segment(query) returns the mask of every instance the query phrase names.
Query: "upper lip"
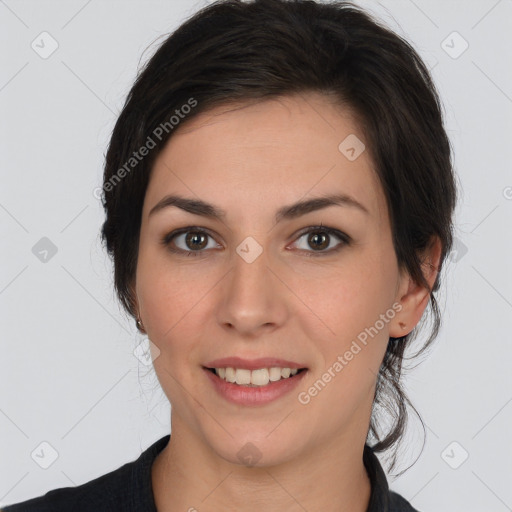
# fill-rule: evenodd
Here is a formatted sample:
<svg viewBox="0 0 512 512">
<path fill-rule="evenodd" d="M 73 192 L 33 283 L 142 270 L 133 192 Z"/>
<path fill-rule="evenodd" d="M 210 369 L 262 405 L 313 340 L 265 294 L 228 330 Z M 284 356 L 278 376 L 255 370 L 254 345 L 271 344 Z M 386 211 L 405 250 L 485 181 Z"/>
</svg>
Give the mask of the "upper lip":
<svg viewBox="0 0 512 512">
<path fill-rule="evenodd" d="M 306 366 L 302 364 L 282 359 L 272 357 L 268 357 L 249 360 L 238 357 L 225 357 L 227 358 L 216 359 L 212 361 L 205 363 L 204 367 L 211 368 L 225 368 L 230 367 L 240 369 L 254 370 L 258 369 L 275 367 L 297 369 L 306 368 Z"/>
</svg>

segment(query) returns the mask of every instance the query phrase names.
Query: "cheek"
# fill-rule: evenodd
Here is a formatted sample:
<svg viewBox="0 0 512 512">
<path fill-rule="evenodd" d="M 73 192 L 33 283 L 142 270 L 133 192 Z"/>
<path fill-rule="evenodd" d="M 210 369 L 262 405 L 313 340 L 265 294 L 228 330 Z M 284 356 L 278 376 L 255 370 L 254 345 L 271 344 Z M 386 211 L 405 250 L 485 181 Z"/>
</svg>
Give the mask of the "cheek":
<svg viewBox="0 0 512 512">
<path fill-rule="evenodd" d="M 295 315 L 301 323 L 301 329 L 322 358 L 322 366 L 318 371 L 322 381 L 331 379 L 331 383 L 327 385 L 330 389 L 319 402 L 325 401 L 325 407 L 329 407 L 332 400 L 337 400 L 349 409 L 357 407 L 361 400 L 370 399 L 373 394 L 373 386 L 387 346 L 389 337 L 388 330 L 389 322 L 394 316 L 393 304 L 395 283 L 393 275 L 395 270 L 392 254 L 371 254 L 362 252 L 356 256 L 344 259 L 334 272 L 326 267 L 305 279 L 305 272 L 301 277 L 301 289 L 303 296 L 308 302 L 314 314 L 305 314 Z M 324 371 L 330 374 L 323 377 Z"/>
<path fill-rule="evenodd" d="M 162 345 L 165 340 L 174 336 L 175 332 L 180 330 L 187 325 L 184 321 L 194 302 L 198 301 L 201 295 L 205 295 L 201 291 L 204 281 L 193 278 L 188 271 L 179 265 L 174 265 L 161 249 L 141 248 L 139 255 L 137 269 L 137 290 L 141 305 L 141 313 L 152 341 L 158 346 Z"/>
<path fill-rule="evenodd" d="M 298 291 L 298 298 L 302 300 L 302 315 L 298 316 L 306 325 L 316 325 L 317 336 L 320 332 L 326 340 L 339 341 L 350 339 L 366 328 L 371 326 L 389 309 L 393 302 L 396 282 L 395 271 L 392 259 L 381 254 L 375 255 L 362 251 L 340 258 L 339 263 L 332 263 L 304 268 L 290 276 L 290 288 Z"/>
<path fill-rule="evenodd" d="M 186 368 L 192 368 L 201 356 L 200 350 L 204 348 L 205 336 L 212 332 L 215 304 L 220 300 L 224 277 L 229 268 L 192 256 L 175 261 L 160 248 L 141 246 L 137 269 L 137 290 L 143 306 L 141 311 L 149 338 L 160 350 L 159 358 L 155 362 L 155 370 L 164 368 L 183 377 Z"/>
<path fill-rule="evenodd" d="M 390 289 L 387 282 L 379 272 L 369 272 L 366 266 L 366 272 L 362 271 L 358 274 L 349 270 L 330 280 L 328 288 L 321 290 L 312 286 L 304 291 L 314 304 L 314 314 L 303 317 L 301 329 L 307 336 L 321 360 L 321 366 L 315 373 L 315 379 L 311 384 L 319 391 L 314 401 L 317 407 L 337 417 L 339 421 L 347 421 L 357 409 L 369 407 L 373 399 L 375 382 L 388 342 L 388 323 L 380 319 L 390 308 Z M 392 318 L 389 314 L 388 321 Z"/>
<path fill-rule="evenodd" d="M 202 293 L 191 285 L 189 280 L 179 281 L 175 277 L 171 280 L 167 280 L 160 274 L 156 280 L 148 280 L 145 293 L 143 292 L 145 308 L 145 324 L 148 328 L 148 332 L 151 336 L 151 340 L 159 346 L 167 344 L 179 333 L 184 344 L 189 338 L 187 330 L 197 329 L 197 323 L 190 322 L 194 316 L 193 307 L 200 299 Z"/>
</svg>

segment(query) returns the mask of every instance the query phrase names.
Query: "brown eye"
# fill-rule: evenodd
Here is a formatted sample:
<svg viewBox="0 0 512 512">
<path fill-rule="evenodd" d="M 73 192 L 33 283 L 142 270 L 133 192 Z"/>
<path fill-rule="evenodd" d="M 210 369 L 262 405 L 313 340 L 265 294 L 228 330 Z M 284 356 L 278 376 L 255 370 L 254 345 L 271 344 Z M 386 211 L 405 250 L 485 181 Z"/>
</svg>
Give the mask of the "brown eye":
<svg viewBox="0 0 512 512">
<path fill-rule="evenodd" d="M 204 233 L 196 231 L 189 231 L 186 235 L 185 239 L 185 243 L 187 247 L 193 250 L 197 250 L 202 249 L 207 245 L 207 239 L 208 235 Z"/>
<path fill-rule="evenodd" d="M 309 233 L 308 244 L 316 250 L 325 249 L 329 244 L 329 235 L 324 232 L 318 232 L 314 233 Z"/>
<path fill-rule="evenodd" d="M 190 227 L 174 231 L 166 235 L 162 240 L 162 244 L 170 251 L 181 255 L 192 256 L 201 256 L 205 251 L 203 249 L 219 248 L 219 245 L 215 243 L 212 236 L 207 232 L 202 229 Z M 208 247 L 209 239 L 213 242 Z"/>
<path fill-rule="evenodd" d="M 341 249 L 344 245 L 349 245 L 351 240 L 349 236 L 339 230 L 322 226 L 317 226 L 308 228 L 298 237 L 299 242 L 295 242 L 296 247 L 300 250 L 305 252 L 309 256 L 326 256 Z M 300 242 L 301 238 L 306 240 L 304 242 Z"/>
</svg>

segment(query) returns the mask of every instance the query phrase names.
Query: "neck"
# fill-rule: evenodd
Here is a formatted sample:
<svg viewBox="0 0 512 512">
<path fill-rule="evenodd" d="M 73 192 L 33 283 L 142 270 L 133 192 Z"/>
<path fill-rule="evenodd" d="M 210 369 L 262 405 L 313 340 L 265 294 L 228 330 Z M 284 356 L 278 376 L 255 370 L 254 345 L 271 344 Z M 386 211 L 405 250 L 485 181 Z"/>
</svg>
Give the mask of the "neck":
<svg viewBox="0 0 512 512">
<path fill-rule="evenodd" d="M 257 505 L 267 512 L 317 510 L 337 512 L 366 512 L 371 492 L 371 486 L 363 461 L 364 439 L 355 439 L 351 436 L 336 437 L 329 445 L 317 444 L 299 458 L 277 465 L 258 467 L 247 467 L 229 462 L 215 454 L 203 439 L 187 428 L 185 424 L 173 414 L 170 440 L 168 444 L 155 460 L 152 467 L 152 477 L 153 491 L 158 512 L 169 512 L 177 510 L 200 510 L 207 511 L 233 509 L 242 512 L 254 511 Z"/>
</svg>

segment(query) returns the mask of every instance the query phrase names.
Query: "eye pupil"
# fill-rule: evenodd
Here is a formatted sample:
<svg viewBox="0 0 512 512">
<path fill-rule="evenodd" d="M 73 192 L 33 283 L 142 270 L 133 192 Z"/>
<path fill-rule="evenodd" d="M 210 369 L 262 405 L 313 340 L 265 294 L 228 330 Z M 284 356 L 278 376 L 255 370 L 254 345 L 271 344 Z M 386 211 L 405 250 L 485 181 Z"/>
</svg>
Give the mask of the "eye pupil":
<svg viewBox="0 0 512 512">
<path fill-rule="evenodd" d="M 186 238 L 186 242 L 187 246 L 191 248 L 200 249 L 204 248 L 207 244 L 205 235 L 197 232 L 190 231 L 189 233 L 188 231 Z M 201 238 L 203 239 L 203 243 L 198 245 L 196 242 L 198 242 Z"/>
<path fill-rule="evenodd" d="M 313 248 L 318 249 L 323 249 L 326 247 L 328 247 L 329 243 L 325 243 L 328 237 L 329 236 L 324 233 L 323 235 L 320 231 L 320 233 L 314 233 L 310 234 L 309 240 L 307 241 L 311 243 L 313 240 Z M 319 245 L 317 242 L 321 237 L 322 240 Z"/>
</svg>

